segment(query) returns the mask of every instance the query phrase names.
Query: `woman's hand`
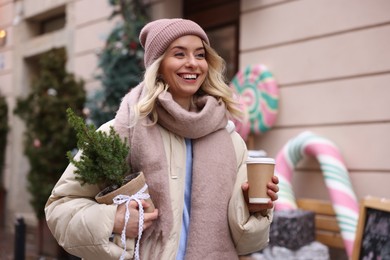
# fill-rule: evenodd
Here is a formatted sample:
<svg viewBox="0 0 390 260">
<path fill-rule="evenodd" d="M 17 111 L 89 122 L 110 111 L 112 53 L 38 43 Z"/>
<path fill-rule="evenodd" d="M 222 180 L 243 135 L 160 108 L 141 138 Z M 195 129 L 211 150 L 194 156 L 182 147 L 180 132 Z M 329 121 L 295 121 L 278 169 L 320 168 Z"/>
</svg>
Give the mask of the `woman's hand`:
<svg viewBox="0 0 390 260">
<path fill-rule="evenodd" d="M 135 201 L 130 201 L 129 206 L 130 217 L 126 229 L 126 236 L 129 238 L 134 238 L 138 236 L 139 218 L 139 214 L 138 203 Z M 115 218 L 114 228 L 112 233 L 121 234 L 124 227 L 125 221 L 126 205 L 123 203 L 117 207 Z M 151 213 L 144 213 L 144 221 L 143 228 L 144 230 L 148 228 L 152 225 L 153 221 L 158 218 L 158 210 L 156 209 Z M 149 207 L 149 204 L 143 200 L 142 203 L 144 210 Z"/>
<path fill-rule="evenodd" d="M 271 199 L 267 204 L 259 204 L 249 203 L 248 193 L 249 187 L 249 186 L 248 182 L 243 183 L 241 187 L 242 187 L 243 194 L 248 207 L 250 213 L 252 213 L 261 212 L 263 216 L 267 210 L 270 209 L 274 207 L 274 203 L 272 203 L 278 199 L 277 191 L 278 193 L 279 189 L 278 185 L 279 181 L 277 176 L 273 176 L 271 182 L 267 183 L 267 189 L 268 187 L 267 193 Z"/>
</svg>

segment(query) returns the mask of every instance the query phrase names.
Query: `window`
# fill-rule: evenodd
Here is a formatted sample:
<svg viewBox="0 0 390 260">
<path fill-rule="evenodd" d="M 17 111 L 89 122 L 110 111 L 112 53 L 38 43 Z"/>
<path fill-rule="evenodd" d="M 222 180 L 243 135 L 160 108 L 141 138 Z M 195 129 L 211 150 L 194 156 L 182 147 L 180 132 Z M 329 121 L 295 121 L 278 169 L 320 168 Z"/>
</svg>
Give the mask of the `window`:
<svg viewBox="0 0 390 260">
<path fill-rule="evenodd" d="M 66 13 L 65 6 L 61 6 L 44 12 L 32 17 L 30 17 L 26 20 L 28 28 L 29 37 L 33 37 L 38 36 L 56 31 L 64 28 L 66 24 Z"/>
<path fill-rule="evenodd" d="M 40 30 L 41 34 L 49 33 L 54 31 L 59 30 L 65 27 L 65 14 L 61 14 L 61 15 L 55 17 L 49 18 L 45 20 L 41 21 L 40 28 L 41 26 Z"/>
</svg>

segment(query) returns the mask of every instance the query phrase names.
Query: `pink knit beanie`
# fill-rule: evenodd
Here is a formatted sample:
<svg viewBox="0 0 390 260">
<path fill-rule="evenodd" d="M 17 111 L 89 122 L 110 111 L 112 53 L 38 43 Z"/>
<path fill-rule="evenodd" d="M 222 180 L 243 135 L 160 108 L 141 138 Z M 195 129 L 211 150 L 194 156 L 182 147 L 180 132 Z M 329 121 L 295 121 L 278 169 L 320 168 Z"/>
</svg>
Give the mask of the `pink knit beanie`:
<svg viewBox="0 0 390 260">
<path fill-rule="evenodd" d="M 199 37 L 209 45 L 209 41 L 207 36 L 203 29 L 196 23 L 190 20 L 183 19 L 179 18 L 173 19 L 161 19 L 153 21 L 145 25 L 141 31 L 139 37 L 141 45 L 143 46 L 145 50 L 144 59 L 145 67 L 150 66 L 157 58 L 161 56 L 172 42 L 178 38 L 187 35 L 195 35 Z"/>
</svg>

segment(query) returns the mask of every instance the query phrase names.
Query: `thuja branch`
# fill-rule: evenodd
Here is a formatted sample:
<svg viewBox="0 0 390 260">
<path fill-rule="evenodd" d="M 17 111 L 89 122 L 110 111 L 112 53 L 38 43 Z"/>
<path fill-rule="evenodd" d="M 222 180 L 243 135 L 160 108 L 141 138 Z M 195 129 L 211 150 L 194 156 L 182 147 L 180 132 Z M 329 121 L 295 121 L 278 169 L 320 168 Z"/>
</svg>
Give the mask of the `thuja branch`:
<svg viewBox="0 0 390 260">
<path fill-rule="evenodd" d="M 82 185 L 86 184 L 95 184 L 107 186 L 115 185 L 118 187 L 122 185 L 124 177 L 130 173 L 130 165 L 128 164 L 126 159 L 129 153 L 129 147 L 126 141 L 121 139 L 112 126 L 110 126 L 110 130 L 108 133 L 100 131 L 96 131 L 95 125 L 86 125 L 83 119 L 75 114 L 69 107 L 67 110 L 68 123 L 75 129 L 77 136 L 77 148 L 82 151 L 81 155 L 79 159 L 74 159 L 70 151 L 66 154 L 70 162 L 75 165 L 76 169 L 75 171 L 76 179 L 80 181 Z"/>
</svg>

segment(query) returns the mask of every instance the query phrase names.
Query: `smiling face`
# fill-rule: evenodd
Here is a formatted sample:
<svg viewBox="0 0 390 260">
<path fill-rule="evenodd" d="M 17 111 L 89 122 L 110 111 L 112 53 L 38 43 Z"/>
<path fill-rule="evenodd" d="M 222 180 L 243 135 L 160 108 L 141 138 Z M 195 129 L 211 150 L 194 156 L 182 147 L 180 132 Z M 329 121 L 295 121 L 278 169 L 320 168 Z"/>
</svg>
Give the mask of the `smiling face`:
<svg viewBox="0 0 390 260">
<path fill-rule="evenodd" d="M 168 90 L 172 95 L 173 99 L 185 109 L 189 109 L 192 96 L 196 93 L 207 76 L 208 70 L 208 64 L 206 60 L 206 53 L 202 42 L 199 37 L 192 35 L 187 35 L 179 38 L 172 42 L 168 48 L 164 57 L 161 63 L 159 71 L 162 75 L 164 80 L 169 86 Z"/>
</svg>

